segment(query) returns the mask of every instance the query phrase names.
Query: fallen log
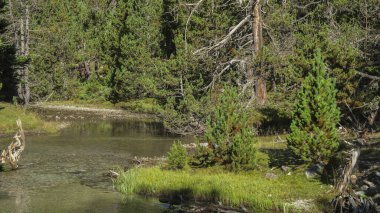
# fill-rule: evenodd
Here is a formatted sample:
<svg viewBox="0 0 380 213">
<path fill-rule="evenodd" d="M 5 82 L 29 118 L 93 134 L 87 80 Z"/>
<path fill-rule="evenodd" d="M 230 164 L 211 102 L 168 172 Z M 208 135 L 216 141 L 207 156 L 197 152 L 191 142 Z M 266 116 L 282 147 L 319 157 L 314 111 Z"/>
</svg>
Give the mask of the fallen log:
<svg viewBox="0 0 380 213">
<path fill-rule="evenodd" d="M 367 145 L 366 140 L 362 138 L 359 138 L 356 143 L 348 143 L 353 146 L 349 153 L 349 157 L 347 162 L 343 170 L 341 179 L 336 186 L 336 191 L 337 189 L 338 194 L 332 201 L 333 208 L 335 213 L 347 213 L 356 212 L 377 213 L 376 205 L 371 198 L 363 197 L 354 193 L 350 186 L 351 184 L 356 182 L 356 176 L 352 173 L 358 161 L 362 147 Z M 363 139 L 364 143 L 361 143 Z"/>
<path fill-rule="evenodd" d="M 347 191 L 347 188 L 351 182 L 352 171 L 356 165 L 357 162 L 360 155 L 360 148 L 355 148 L 350 151 L 350 155 L 351 155 L 348 162 L 343 171 L 342 178 L 340 182 L 338 183 L 337 187 L 338 193 L 342 193 Z"/>
<path fill-rule="evenodd" d="M 18 167 L 18 162 L 20 158 L 21 154 L 25 148 L 25 136 L 21 121 L 19 118 L 16 122 L 19 129 L 16 133 L 14 137 L 15 141 L 12 142 L 7 148 L 3 150 L 1 155 L 0 156 L 0 164 L 4 164 L 8 163 L 11 165 L 12 169 L 17 169 Z"/>
</svg>

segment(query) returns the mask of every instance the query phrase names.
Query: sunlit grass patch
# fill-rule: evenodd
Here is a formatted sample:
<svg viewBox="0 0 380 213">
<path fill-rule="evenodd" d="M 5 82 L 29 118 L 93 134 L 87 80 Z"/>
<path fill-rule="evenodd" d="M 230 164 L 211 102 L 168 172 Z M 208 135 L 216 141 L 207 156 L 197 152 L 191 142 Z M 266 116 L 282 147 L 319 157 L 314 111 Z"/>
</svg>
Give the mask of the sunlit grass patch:
<svg viewBox="0 0 380 213">
<path fill-rule="evenodd" d="M 331 187 L 321 184 L 319 181 L 306 179 L 301 172 L 296 172 L 291 175 L 287 175 L 277 170 L 278 178 L 270 180 L 265 177 L 266 172 L 258 171 L 235 173 L 231 173 L 219 168 L 215 168 L 175 171 L 163 170 L 157 167 L 152 168 L 136 168 L 122 173 L 115 183 L 118 190 L 126 194 L 138 194 L 147 196 L 176 195 L 180 194 L 191 201 L 198 200 L 216 202 L 221 202 L 225 205 L 238 207 L 242 204 L 253 210 L 283 210 L 283 208 L 296 210 L 296 206 L 291 204 L 300 200 L 311 200 L 311 204 L 308 207 L 308 211 L 318 211 L 318 200 L 327 200 L 332 196 L 331 192 Z"/>
<path fill-rule="evenodd" d="M 36 113 L 27 111 L 26 109 L 11 104 L 5 103 L 0 103 L 0 134 L 13 134 L 17 130 L 16 121 L 19 117 L 21 119 L 23 126 L 24 130 L 27 132 L 41 133 L 46 132 L 50 133 L 58 131 L 57 123 L 53 122 L 47 122 L 42 120 Z"/>
</svg>

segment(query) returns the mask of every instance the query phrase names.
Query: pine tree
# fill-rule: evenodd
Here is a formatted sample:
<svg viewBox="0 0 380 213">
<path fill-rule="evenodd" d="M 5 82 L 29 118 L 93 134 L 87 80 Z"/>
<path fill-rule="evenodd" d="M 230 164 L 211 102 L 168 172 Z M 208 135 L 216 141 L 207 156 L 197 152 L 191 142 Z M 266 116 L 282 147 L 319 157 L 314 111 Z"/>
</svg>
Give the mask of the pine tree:
<svg viewBox="0 0 380 213">
<path fill-rule="evenodd" d="M 169 152 L 168 153 L 168 168 L 175 170 L 178 169 L 182 169 L 187 165 L 188 159 L 188 154 L 186 148 L 183 146 L 181 141 L 175 141 L 172 145 Z"/>
<path fill-rule="evenodd" d="M 212 157 L 215 163 L 225 165 L 230 169 L 236 171 L 253 169 L 256 165 L 256 153 L 254 133 L 252 129 L 252 125 L 250 122 L 248 114 L 244 109 L 242 110 L 239 104 L 239 97 L 236 88 L 225 86 L 223 93 L 219 99 L 215 111 L 212 113 L 207 122 L 208 125 L 205 132 L 205 138 L 212 150 Z"/>
<path fill-rule="evenodd" d="M 323 59 L 319 50 L 318 50 L 315 55 L 311 70 L 303 83 L 298 95 L 291 125 L 291 133 L 288 138 L 288 146 L 292 152 L 303 160 L 309 162 L 326 164 L 330 158 L 337 150 L 339 144 L 336 126 L 340 119 L 340 112 L 336 103 L 336 96 L 335 81 L 327 76 L 326 69 Z"/>
<path fill-rule="evenodd" d="M 108 85 L 111 89 L 110 97 L 109 98 L 111 102 L 117 102 L 146 97 L 156 97 L 162 95 L 160 90 L 164 87 L 161 78 L 165 77 L 166 71 L 165 66 L 162 66 L 159 56 L 161 56 L 160 41 L 163 39 L 160 31 L 160 22 L 162 11 L 162 1 L 145 1 L 138 0 L 124 1 L 117 1 L 116 5 L 108 10 L 107 21 L 101 40 L 102 50 L 102 62 L 105 66 L 103 71 L 107 73 Z"/>
<path fill-rule="evenodd" d="M 0 101 L 12 101 L 13 97 L 17 96 L 17 75 L 14 66 L 17 65 L 16 50 L 12 38 L 11 32 L 8 25 L 10 24 L 8 14 L 9 12 L 7 6 L 6 1 L 0 0 Z"/>
</svg>

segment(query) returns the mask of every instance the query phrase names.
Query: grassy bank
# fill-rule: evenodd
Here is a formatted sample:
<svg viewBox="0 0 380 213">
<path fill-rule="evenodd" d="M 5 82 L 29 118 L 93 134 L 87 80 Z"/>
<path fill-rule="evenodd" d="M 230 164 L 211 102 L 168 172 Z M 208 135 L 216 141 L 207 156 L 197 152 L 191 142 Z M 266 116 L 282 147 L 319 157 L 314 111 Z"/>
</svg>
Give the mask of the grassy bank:
<svg viewBox="0 0 380 213">
<path fill-rule="evenodd" d="M 251 172 L 233 173 L 227 172 L 222 169 L 218 168 L 199 169 L 182 171 L 175 171 L 163 170 L 157 167 L 151 168 L 136 168 L 122 173 L 115 183 L 117 189 L 123 193 L 128 194 L 138 194 L 148 196 L 160 196 L 164 195 L 168 196 L 179 195 L 190 201 L 205 201 L 220 202 L 224 205 L 238 207 L 242 204 L 252 210 L 257 211 L 261 211 L 276 210 L 280 211 L 289 210 L 313 212 L 318 212 L 328 207 L 328 201 L 332 196 L 332 187 L 321 184 L 319 181 L 306 179 L 302 172 L 295 172 L 291 175 L 287 175 L 281 171 L 270 171 L 278 174 L 278 178 L 270 180 L 265 177 L 266 172 L 256 171 Z"/>
<path fill-rule="evenodd" d="M 21 107 L 16 106 L 11 104 L 5 103 L 0 102 L 0 135 L 11 135 L 17 131 L 16 119 L 20 118 L 24 129 L 26 133 L 52 133 L 57 131 L 58 127 L 57 123 L 53 122 L 47 122 L 42 120 L 36 113 L 28 111 Z"/>
</svg>

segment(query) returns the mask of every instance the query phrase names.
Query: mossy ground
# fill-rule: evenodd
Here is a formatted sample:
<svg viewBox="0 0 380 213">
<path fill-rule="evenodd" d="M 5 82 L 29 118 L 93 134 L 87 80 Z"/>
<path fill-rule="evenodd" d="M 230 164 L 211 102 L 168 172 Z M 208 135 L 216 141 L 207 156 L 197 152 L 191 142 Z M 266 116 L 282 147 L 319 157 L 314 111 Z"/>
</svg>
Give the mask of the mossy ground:
<svg viewBox="0 0 380 213">
<path fill-rule="evenodd" d="M 201 201 L 220 202 L 225 206 L 239 207 L 243 205 L 254 211 L 282 211 L 287 210 L 305 212 L 319 212 L 325 210 L 329 205 L 328 201 L 333 197 L 333 190 L 331 186 L 323 184 L 317 180 L 311 180 L 307 179 L 301 170 L 295 171 L 290 175 L 280 170 L 273 170 L 269 172 L 278 174 L 278 178 L 269 180 L 265 177 L 267 171 L 258 171 L 234 173 L 228 172 L 221 168 L 217 167 L 202 169 L 192 169 L 173 171 L 162 169 L 158 167 L 151 167 L 149 168 L 136 168 L 121 173 L 120 177 L 115 181 L 115 185 L 118 190 L 125 194 L 138 194 L 146 196 L 167 196 L 180 195 L 190 201 Z M 299 202 L 308 204 L 300 207 Z"/>
<path fill-rule="evenodd" d="M 10 135 L 14 134 L 17 130 L 16 120 L 20 118 L 22 122 L 24 129 L 26 133 L 53 133 L 58 131 L 58 124 L 54 122 L 47 122 L 43 120 L 39 117 L 37 113 L 31 112 L 19 106 L 16 106 L 8 103 L 4 103 L 0 102 L 0 135 Z"/>
</svg>

